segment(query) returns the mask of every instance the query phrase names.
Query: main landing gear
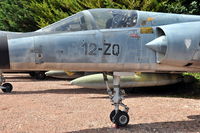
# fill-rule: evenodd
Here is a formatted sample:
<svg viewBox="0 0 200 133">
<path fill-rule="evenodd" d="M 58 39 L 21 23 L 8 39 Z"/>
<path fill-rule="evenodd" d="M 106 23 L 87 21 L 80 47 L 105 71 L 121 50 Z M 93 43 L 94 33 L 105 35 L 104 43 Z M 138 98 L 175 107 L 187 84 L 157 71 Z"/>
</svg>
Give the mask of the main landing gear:
<svg viewBox="0 0 200 133">
<path fill-rule="evenodd" d="M 13 88 L 13 86 L 9 83 L 4 83 L 5 81 L 5 77 L 4 79 L 1 69 L 0 71 L 0 85 L 1 83 L 0 87 L 4 93 L 11 93 Z"/>
<path fill-rule="evenodd" d="M 107 74 L 105 73 L 103 73 L 104 79 L 107 89 L 108 95 L 109 93 L 109 98 L 111 99 L 112 105 L 114 105 L 115 108 L 114 109 L 110 114 L 110 120 L 118 127 L 125 127 L 129 122 L 129 117 L 128 113 L 129 107 L 128 109 L 127 105 L 123 104 L 122 101 L 123 100 L 124 100 L 125 91 L 121 89 L 120 88 L 120 77 L 122 73 L 118 72 L 114 72 L 113 75 L 113 89 L 110 89 L 108 83 Z M 124 108 L 123 110 L 120 110 L 120 106 Z"/>
</svg>

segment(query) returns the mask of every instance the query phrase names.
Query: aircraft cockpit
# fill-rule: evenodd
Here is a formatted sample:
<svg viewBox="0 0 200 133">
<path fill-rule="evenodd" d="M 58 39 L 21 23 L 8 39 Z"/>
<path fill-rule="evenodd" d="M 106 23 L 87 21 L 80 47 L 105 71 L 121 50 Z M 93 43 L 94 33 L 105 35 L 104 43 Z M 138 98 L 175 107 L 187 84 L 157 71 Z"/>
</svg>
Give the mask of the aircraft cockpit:
<svg viewBox="0 0 200 133">
<path fill-rule="evenodd" d="M 69 32 L 78 31 L 90 30 L 105 29 L 119 28 L 134 27 L 137 23 L 137 17 L 138 19 L 137 11 L 131 10 L 110 9 L 109 9 L 89 9 L 91 10 L 86 10 L 78 13 L 74 15 L 68 17 L 50 25 L 39 30 L 37 31 L 53 32 L 57 31 L 58 32 L 67 31 Z"/>
<path fill-rule="evenodd" d="M 137 21 L 137 12 L 133 10 L 129 10 L 111 9 L 91 9 L 89 11 L 93 17 L 96 24 L 99 29 L 106 29 L 117 28 L 134 27 L 136 25 Z"/>
</svg>

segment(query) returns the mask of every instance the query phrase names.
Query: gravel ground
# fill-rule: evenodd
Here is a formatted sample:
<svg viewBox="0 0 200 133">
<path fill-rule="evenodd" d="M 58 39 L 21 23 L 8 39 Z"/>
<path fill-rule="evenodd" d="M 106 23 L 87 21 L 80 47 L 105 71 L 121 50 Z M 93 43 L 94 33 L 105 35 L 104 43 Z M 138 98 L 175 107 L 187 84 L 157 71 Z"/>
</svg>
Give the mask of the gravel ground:
<svg viewBox="0 0 200 133">
<path fill-rule="evenodd" d="M 128 127 L 118 129 L 114 128 L 108 117 L 113 108 L 110 103 L 110 101 L 107 97 L 106 91 L 102 89 L 88 89 L 70 85 L 68 81 L 53 79 L 49 79 L 45 81 L 39 81 L 32 79 L 27 74 L 6 74 L 7 82 L 13 83 L 14 91 L 10 94 L 6 94 L 0 93 L 0 133 L 61 133 L 69 132 L 78 133 L 110 133 L 146 133 L 153 132 L 157 133 L 188 132 L 192 132 L 196 133 L 200 132 L 200 99 L 191 99 L 154 96 L 143 94 L 129 94 L 123 103 L 127 104 L 130 108 L 129 114 L 130 116 L 130 121 Z"/>
</svg>

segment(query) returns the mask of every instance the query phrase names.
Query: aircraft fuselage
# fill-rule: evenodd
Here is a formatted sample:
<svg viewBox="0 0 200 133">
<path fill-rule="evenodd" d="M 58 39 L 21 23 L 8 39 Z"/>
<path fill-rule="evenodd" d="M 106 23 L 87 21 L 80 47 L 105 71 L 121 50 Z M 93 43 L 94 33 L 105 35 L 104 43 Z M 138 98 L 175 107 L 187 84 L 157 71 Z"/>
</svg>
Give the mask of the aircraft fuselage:
<svg viewBox="0 0 200 133">
<path fill-rule="evenodd" d="M 124 71 L 160 72 L 164 72 L 173 71 L 171 72 L 195 71 L 195 72 L 200 70 L 199 59 L 200 61 L 200 37 L 200 31 L 196 29 L 200 29 L 200 17 L 196 16 L 146 12 L 138 11 L 132 13 L 133 15 L 132 19 L 136 19 L 137 14 L 137 23 L 136 20 L 131 20 L 137 24 L 131 28 L 127 20 L 132 16 L 126 14 L 120 15 L 114 17 L 112 21 L 116 21 L 118 22 L 112 23 L 113 27 L 104 29 L 98 28 L 91 28 L 91 30 L 73 31 L 60 31 L 52 30 L 48 31 L 42 30 L 37 32 L 25 33 L 5 33 L 0 37 L 1 45 L 1 58 L 0 67 L 1 69 L 24 70 L 53 70 L 86 71 L 106 71 L 110 72 L 119 71 L 123 72 Z M 93 12 L 89 15 L 88 11 L 83 11 L 85 22 L 90 20 L 94 23 L 94 19 L 95 17 Z M 126 15 L 126 27 L 120 27 L 118 23 L 125 20 L 125 15 Z M 69 28 L 76 27 L 72 30 L 82 27 L 82 22 L 79 27 L 78 27 L 76 22 L 70 25 Z M 163 40 L 156 39 L 160 37 L 165 39 Z M 93 14 L 94 18 L 90 15 Z M 100 21 L 96 21 L 97 24 Z M 116 28 L 116 23 L 118 24 Z M 149 42 L 151 46 L 148 45 Z"/>
</svg>

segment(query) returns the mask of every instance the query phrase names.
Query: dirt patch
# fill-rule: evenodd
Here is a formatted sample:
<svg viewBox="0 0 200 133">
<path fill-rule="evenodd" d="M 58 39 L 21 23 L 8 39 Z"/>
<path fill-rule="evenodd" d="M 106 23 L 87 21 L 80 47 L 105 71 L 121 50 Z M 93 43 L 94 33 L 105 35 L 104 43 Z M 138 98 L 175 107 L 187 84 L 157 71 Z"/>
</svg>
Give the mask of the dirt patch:
<svg viewBox="0 0 200 133">
<path fill-rule="evenodd" d="M 179 98 L 158 96 L 154 96 L 146 94 L 129 94 L 123 103 L 127 104 L 130 108 L 129 114 L 130 116 L 130 120 L 129 125 L 125 128 L 116 129 L 111 126 L 113 126 L 108 117 L 113 108 L 110 103 L 110 101 L 107 97 L 106 91 L 101 89 L 88 89 L 70 85 L 68 81 L 63 80 L 51 79 L 44 81 L 38 81 L 30 78 L 29 75 L 23 74 L 6 74 L 7 82 L 13 83 L 14 91 L 10 94 L 0 93 L 0 133 L 55 133 L 65 132 L 84 133 L 106 133 L 104 132 L 112 133 L 153 132 L 200 132 L 200 99 Z"/>
</svg>

